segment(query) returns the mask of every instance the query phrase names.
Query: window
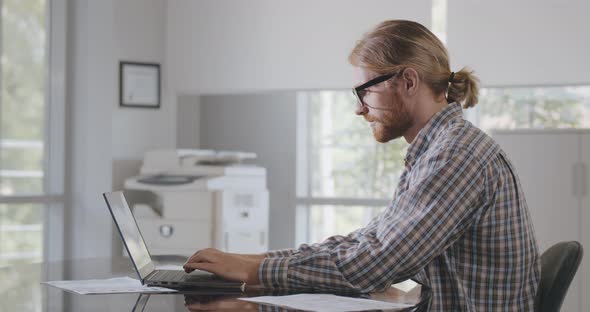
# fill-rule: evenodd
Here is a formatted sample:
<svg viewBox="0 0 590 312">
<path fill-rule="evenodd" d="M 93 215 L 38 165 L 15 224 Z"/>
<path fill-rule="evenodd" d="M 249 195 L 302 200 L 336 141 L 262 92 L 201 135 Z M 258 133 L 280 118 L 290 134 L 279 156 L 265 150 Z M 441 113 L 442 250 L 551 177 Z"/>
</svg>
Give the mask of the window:
<svg viewBox="0 0 590 312">
<path fill-rule="evenodd" d="M 0 0 L 0 268 L 17 264 L 63 259 L 64 161 L 64 97 L 63 76 L 65 60 L 65 2 L 61 0 Z M 2 293 L 3 300 L 10 300 L 19 296 L 30 298 L 32 310 L 38 310 L 41 298 L 39 281 L 56 278 L 52 272 L 31 272 L 30 276 L 19 280 L 18 286 L 11 277 L 0 277 L 0 289 L 10 290 Z M 58 16 L 62 18 L 50 19 L 50 11 L 52 16 Z"/>
<path fill-rule="evenodd" d="M 502 88 L 485 88 L 481 90 L 479 104 L 472 110 L 466 110 L 466 117 L 485 131 L 489 132 L 493 129 L 536 128 L 590 128 L 590 86 L 550 86 L 548 87 L 524 87 Z"/>
<path fill-rule="evenodd" d="M 318 242 L 334 234 L 344 235 L 365 225 L 388 205 L 393 196 L 399 176 L 403 169 L 403 160 L 408 147 L 402 138 L 383 145 L 375 141 L 367 124 L 362 118 L 354 114 L 355 100 L 348 90 L 301 92 L 298 96 L 297 183 L 297 243 Z M 493 129 L 532 128 L 573 128 L 590 127 L 590 86 L 560 86 L 549 87 L 482 88 L 480 92 L 480 101 L 474 109 L 464 110 L 464 117 L 486 132 L 493 133 Z"/>
<path fill-rule="evenodd" d="M 302 92 L 298 94 L 298 105 L 297 192 L 298 217 L 300 221 L 298 225 L 298 242 L 316 242 L 336 233 L 345 234 L 365 225 L 384 208 L 392 197 L 402 169 L 407 144 L 402 140 L 397 140 L 388 144 L 380 144 L 373 139 L 371 131 L 364 119 L 354 114 L 355 100 L 348 91 L 330 91 Z"/>
<path fill-rule="evenodd" d="M 44 1 L 30 1 L 2 0 L 1 84 L 0 121 L 0 194 L 4 200 L 11 197 L 43 194 L 44 156 L 46 48 L 45 5 Z M 41 260 L 42 208 L 35 205 L 27 203 L 0 206 L 0 265 L 18 261 L 37 261 Z"/>
</svg>

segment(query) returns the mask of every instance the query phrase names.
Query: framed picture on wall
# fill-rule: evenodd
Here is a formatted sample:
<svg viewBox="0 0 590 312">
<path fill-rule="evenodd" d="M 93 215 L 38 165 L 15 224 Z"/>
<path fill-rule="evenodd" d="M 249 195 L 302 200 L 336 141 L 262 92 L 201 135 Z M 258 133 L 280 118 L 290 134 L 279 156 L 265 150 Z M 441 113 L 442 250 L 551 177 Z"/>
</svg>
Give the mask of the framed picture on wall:
<svg viewBox="0 0 590 312">
<path fill-rule="evenodd" d="M 147 63 L 124 61 L 120 61 L 119 66 L 120 107 L 130 107 L 153 108 L 158 109 L 160 105 L 161 92 L 160 91 L 161 86 L 160 75 L 160 64 L 154 63 Z"/>
</svg>

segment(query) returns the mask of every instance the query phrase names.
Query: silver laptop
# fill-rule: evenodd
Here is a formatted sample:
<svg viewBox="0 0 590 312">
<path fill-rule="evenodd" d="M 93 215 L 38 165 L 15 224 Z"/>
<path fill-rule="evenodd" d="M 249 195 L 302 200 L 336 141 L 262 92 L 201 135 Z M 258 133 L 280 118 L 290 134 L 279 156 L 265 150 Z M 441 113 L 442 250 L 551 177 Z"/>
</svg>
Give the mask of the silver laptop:
<svg viewBox="0 0 590 312">
<path fill-rule="evenodd" d="M 202 271 L 194 271 L 189 274 L 181 270 L 158 270 L 155 266 L 132 213 L 122 192 L 116 192 L 104 193 L 103 196 L 127 251 L 133 265 L 143 285 L 173 288 L 203 288 L 224 290 L 226 291 L 230 289 L 239 291 L 244 289 L 244 283 L 225 280 L 213 274 Z"/>
</svg>

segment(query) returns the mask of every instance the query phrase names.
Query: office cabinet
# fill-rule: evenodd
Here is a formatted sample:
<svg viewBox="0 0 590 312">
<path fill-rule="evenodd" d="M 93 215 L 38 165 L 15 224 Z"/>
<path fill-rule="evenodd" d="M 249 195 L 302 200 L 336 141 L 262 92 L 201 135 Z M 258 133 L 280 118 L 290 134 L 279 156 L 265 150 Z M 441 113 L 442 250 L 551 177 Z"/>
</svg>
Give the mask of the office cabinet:
<svg viewBox="0 0 590 312">
<path fill-rule="evenodd" d="M 567 130 L 563 129 L 547 130 L 530 130 L 510 130 L 494 131 L 492 135 L 513 162 L 522 185 L 533 223 L 541 253 L 554 244 L 560 241 L 577 240 L 584 246 L 590 246 L 588 224 L 590 201 L 588 197 L 587 170 L 590 166 L 590 130 Z M 581 295 L 590 292 L 590 282 L 588 256 L 586 256 L 569 290 L 561 311 L 585 311 L 590 305 L 590 297 Z"/>
</svg>

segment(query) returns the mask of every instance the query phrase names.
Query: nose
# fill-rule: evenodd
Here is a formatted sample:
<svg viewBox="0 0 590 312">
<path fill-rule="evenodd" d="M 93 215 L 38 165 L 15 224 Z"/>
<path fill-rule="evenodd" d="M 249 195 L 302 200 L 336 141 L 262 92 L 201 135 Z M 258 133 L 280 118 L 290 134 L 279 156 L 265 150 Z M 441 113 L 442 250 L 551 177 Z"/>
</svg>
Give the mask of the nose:
<svg viewBox="0 0 590 312">
<path fill-rule="evenodd" d="M 361 116 L 359 115 L 364 115 L 368 113 L 368 108 L 364 105 L 358 105 L 358 103 L 355 112 L 355 114 Z"/>
</svg>

